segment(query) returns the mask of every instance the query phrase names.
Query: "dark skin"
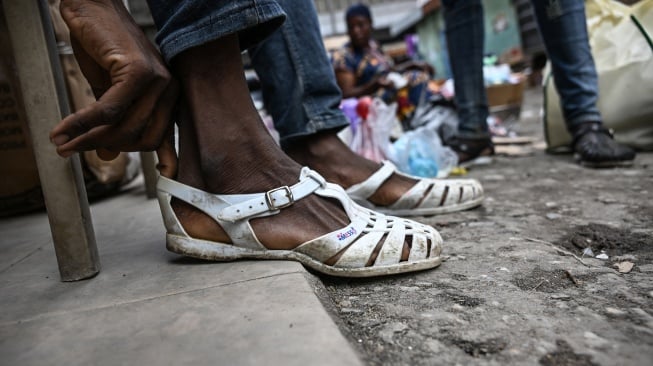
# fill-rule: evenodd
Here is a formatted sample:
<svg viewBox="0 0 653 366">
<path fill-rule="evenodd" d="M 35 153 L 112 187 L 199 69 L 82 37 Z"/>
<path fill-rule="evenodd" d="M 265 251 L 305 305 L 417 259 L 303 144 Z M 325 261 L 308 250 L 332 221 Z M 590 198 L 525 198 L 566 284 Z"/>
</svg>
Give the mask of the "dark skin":
<svg viewBox="0 0 653 366">
<path fill-rule="evenodd" d="M 363 85 L 357 85 L 357 81 L 355 73 L 350 70 L 342 69 L 336 69 L 336 76 L 337 82 L 342 91 L 344 98 L 360 97 L 373 94 L 381 88 L 394 87 L 394 84 L 383 75 L 379 75 Z M 347 20 L 347 27 L 351 45 L 358 51 L 369 50 L 373 27 L 372 20 L 364 16 L 350 16 Z M 418 70 L 426 72 L 433 76 L 434 72 L 432 67 L 426 63 L 420 62 L 410 61 L 393 67 L 391 71 L 402 72 L 410 70 Z"/>
<path fill-rule="evenodd" d="M 60 8 L 62 17 L 69 27 L 71 39 L 79 65 L 98 99 L 95 103 L 64 118 L 50 133 L 51 140 L 57 147 L 57 153 L 65 158 L 76 152 L 97 149 L 100 157 L 106 160 L 114 159 L 120 151 L 158 151 L 161 173 L 170 177 L 175 176 L 176 160 L 171 140 L 173 128 L 172 116 L 178 95 L 178 85 L 169 72 L 159 54 L 131 18 L 119 0 L 92 1 L 74 0 L 62 0 Z"/>
<path fill-rule="evenodd" d="M 291 185 L 297 182 L 301 166 L 281 151 L 265 129 L 251 100 L 244 76 L 237 36 L 231 35 L 184 51 L 172 60 L 173 70 L 181 85 L 181 97 L 177 100 L 177 87 L 157 52 L 135 25 L 119 1 L 107 0 L 83 1 L 62 0 L 64 18 L 82 48 L 80 66 L 98 93 L 98 102 L 60 122 L 51 133 L 59 155 L 66 156 L 79 151 L 104 148 L 109 152 L 128 151 L 142 147 L 157 149 L 163 175 L 174 178 L 180 182 L 211 193 L 228 194 L 263 192 L 284 185 Z M 340 204 L 312 194 L 273 216 L 251 220 L 250 224 L 260 242 L 269 249 L 292 249 L 302 243 L 343 227 L 350 222 Z M 195 208 L 180 201 L 172 201 L 173 208 L 184 229 L 193 237 L 228 243 L 232 241 L 217 222 Z M 181 104 L 179 168 L 177 173 L 177 157 L 172 144 L 165 138 L 171 127 L 172 105 Z M 320 135 L 313 146 L 328 146 L 331 139 Z M 168 83 L 159 86 L 157 74 L 168 75 Z M 402 258 L 407 259 L 409 250 L 406 244 Z M 167 91 L 174 88 L 172 102 Z M 169 116 L 162 122 L 155 122 L 162 116 Z M 336 256 L 326 262 L 335 263 Z"/>
</svg>

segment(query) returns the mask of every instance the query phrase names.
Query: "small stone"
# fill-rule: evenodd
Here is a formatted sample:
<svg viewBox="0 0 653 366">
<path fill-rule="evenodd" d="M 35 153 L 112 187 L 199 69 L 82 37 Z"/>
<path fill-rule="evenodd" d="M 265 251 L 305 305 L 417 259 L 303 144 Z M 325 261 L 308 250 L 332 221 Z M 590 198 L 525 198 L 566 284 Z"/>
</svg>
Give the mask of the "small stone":
<svg viewBox="0 0 653 366">
<path fill-rule="evenodd" d="M 340 312 L 346 314 L 360 314 L 364 313 L 364 310 L 356 308 L 351 308 L 347 307 L 341 309 Z"/>
<path fill-rule="evenodd" d="M 415 292 L 419 290 L 420 290 L 420 288 L 415 286 L 400 286 L 399 289 L 405 292 Z"/>
<path fill-rule="evenodd" d="M 454 304 L 451 308 L 452 311 L 456 312 L 460 312 L 464 311 L 465 308 L 462 305 L 458 304 Z"/>
<path fill-rule="evenodd" d="M 594 257 L 601 260 L 608 260 L 609 258 L 609 257 L 606 253 L 602 253 Z"/>
<path fill-rule="evenodd" d="M 627 314 L 626 312 L 620 309 L 615 308 L 611 307 L 606 307 L 605 310 L 606 314 L 617 317 L 623 316 Z"/>
<path fill-rule="evenodd" d="M 564 294 L 555 294 L 551 296 L 551 299 L 563 301 L 567 301 L 571 300 L 571 296 Z"/>
<path fill-rule="evenodd" d="M 488 181 L 501 181 L 505 180 L 505 177 L 503 175 L 497 174 L 487 174 L 483 176 L 483 180 Z"/>
<path fill-rule="evenodd" d="M 558 206 L 558 203 L 554 202 L 546 202 L 545 205 L 547 208 L 554 208 Z"/>
<path fill-rule="evenodd" d="M 598 201 L 603 203 L 608 204 L 616 203 L 619 202 L 615 199 L 611 197 L 603 196 L 601 196 L 597 198 Z"/>
<path fill-rule="evenodd" d="M 562 216 L 562 215 L 555 213 L 547 213 L 546 216 L 547 219 L 552 220 L 556 220 L 561 218 Z"/>
<path fill-rule="evenodd" d="M 510 272 L 510 270 L 505 267 L 502 267 L 498 269 L 501 271 L 508 272 Z"/>
<path fill-rule="evenodd" d="M 583 258 L 584 256 L 593 257 L 594 255 L 593 251 L 591 250 L 592 249 L 588 247 L 584 249 L 582 254 Z"/>
<path fill-rule="evenodd" d="M 480 221 L 478 222 L 472 222 L 468 223 L 467 227 L 483 227 L 494 226 L 495 224 L 494 222 L 488 221 Z"/>
<path fill-rule="evenodd" d="M 614 267 L 616 267 L 620 273 L 629 273 L 632 269 L 634 267 L 634 263 L 626 261 L 625 262 L 621 262 L 614 265 Z"/>
<path fill-rule="evenodd" d="M 586 344 L 591 347 L 596 348 L 603 348 L 607 346 L 610 342 L 607 340 L 591 332 L 587 331 L 583 334 L 586 340 Z"/>
<path fill-rule="evenodd" d="M 347 300 L 344 300 L 340 301 L 339 305 L 342 307 L 351 307 L 352 304 L 351 301 Z"/>
</svg>

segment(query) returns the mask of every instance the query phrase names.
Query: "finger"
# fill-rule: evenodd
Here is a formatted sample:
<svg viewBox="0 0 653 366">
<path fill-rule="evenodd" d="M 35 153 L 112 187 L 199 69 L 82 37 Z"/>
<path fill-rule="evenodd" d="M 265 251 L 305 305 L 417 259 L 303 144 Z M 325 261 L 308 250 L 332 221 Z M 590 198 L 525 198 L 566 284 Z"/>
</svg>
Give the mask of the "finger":
<svg viewBox="0 0 653 366">
<path fill-rule="evenodd" d="M 137 97 L 142 94 L 148 83 L 134 80 L 139 77 L 128 77 L 127 80 L 113 84 L 99 100 L 84 108 L 64 118 L 52 131 L 50 135 L 52 141 L 58 146 L 86 133 L 96 127 L 103 125 L 114 125 L 120 123 L 123 118 L 126 111 Z"/>
<path fill-rule="evenodd" d="M 115 125 L 105 125 L 93 127 L 84 133 L 70 140 L 58 145 L 58 153 L 68 155 L 73 152 L 95 150 L 101 148 L 108 148 L 112 151 L 151 151 L 157 148 L 167 128 L 175 101 L 160 104 L 166 108 L 160 108 L 162 112 L 157 112 L 158 95 L 165 94 L 162 86 L 157 86 L 152 89 L 148 89 L 138 101 L 128 109 L 122 121 Z M 152 128 L 157 130 L 149 132 L 151 121 L 158 113 L 158 121 Z M 144 143 L 143 138 L 143 133 L 148 133 L 149 140 Z M 54 141 L 56 145 L 58 141 Z"/>
</svg>

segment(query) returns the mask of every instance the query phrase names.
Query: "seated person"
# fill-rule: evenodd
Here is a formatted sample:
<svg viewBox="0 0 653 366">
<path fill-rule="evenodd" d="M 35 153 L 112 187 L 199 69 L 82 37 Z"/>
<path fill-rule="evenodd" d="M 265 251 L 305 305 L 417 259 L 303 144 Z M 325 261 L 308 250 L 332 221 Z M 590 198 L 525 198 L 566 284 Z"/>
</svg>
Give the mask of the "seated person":
<svg viewBox="0 0 653 366">
<path fill-rule="evenodd" d="M 338 84 L 342 91 L 344 98 L 367 96 L 376 96 L 389 103 L 398 102 L 398 117 L 404 123 L 420 102 L 430 99 L 432 92 L 429 88 L 429 82 L 434 71 L 432 67 L 426 63 L 410 61 L 399 65 L 393 65 L 392 59 L 383 54 L 377 42 L 372 39 L 372 19 L 370 10 L 366 5 L 358 4 L 350 7 L 346 13 L 347 28 L 350 41 L 334 53 L 332 62 L 334 67 Z M 400 73 L 406 81 L 406 85 L 396 85 L 387 75 L 392 72 Z"/>
</svg>

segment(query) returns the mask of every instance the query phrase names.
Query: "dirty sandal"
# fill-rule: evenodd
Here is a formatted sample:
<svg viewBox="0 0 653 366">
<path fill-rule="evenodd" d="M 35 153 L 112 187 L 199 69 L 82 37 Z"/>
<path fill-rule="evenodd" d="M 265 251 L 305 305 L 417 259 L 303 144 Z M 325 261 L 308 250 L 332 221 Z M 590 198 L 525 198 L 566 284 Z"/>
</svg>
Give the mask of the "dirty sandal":
<svg viewBox="0 0 653 366">
<path fill-rule="evenodd" d="M 356 203 L 373 210 L 387 214 L 401 216 L 423 216 L 454 212 L 468 209 L 480 205 L 484 198 L 483 188 L 477 180 L 471 179 L 430 179 L 410 176 L 399 172 L 391 162 L 384 161 L 382 167 L 366 180 L 347 189 L 347 193 Z M 409 177 L 419 181 L 415 185 L 394 203 L 388 206 L 377 206 L 368 200 L 390 176 L 394 174 Z"/>
<path fill-rule="evenodd" d="M 298 183 L 290 187 L 284 186 L 263 193 L 234 195 L 211 194 L 163 177 L 158 180 L 158 196 L 167 232 L 167 247 L 170 251 L 192 257 L 218 261 L 227 261 L 241 259 L 295 260 L 319 272 L 339 277 L 367 277 L 417 271 L 436 267 L 442 262 L 440 257 L 442 240 L 438 232 L 431 227 L 409 220 L 383 215 L 359 206 L 350 199 L 341 187 L 327 182 L 318 173 L 303 167 Z M 311 194 L 338 200 L 350 219 L 348 226 L 304 243 L 292 250 L 273 250 L 265 248 L 258 240 L 249 223 L 250 219 L 278 214 L 282 209 Z M 227 232 L 234 244 L 216 242 L 192 238 L 185 231 L 178 220 L 170 204 L 172 197 L 182 200 L 207 214 Z M 410 250 L 408 260 L 401 260 L 404 243 L 408 243 Z M 323 263 L 339 255 L 334 265 Z M 376 252 L 375 261 L 371 260 Z"/>
</svg>

